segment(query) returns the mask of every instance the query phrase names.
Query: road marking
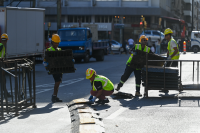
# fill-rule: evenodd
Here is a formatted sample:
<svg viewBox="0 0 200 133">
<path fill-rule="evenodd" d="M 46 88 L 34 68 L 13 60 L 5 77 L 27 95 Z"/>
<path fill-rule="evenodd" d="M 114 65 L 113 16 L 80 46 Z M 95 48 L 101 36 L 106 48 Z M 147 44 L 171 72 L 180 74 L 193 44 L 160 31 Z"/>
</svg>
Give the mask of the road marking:
<svg viewBox="0 0 200 133">
<path fill-rule="evenodd" d="M 113 119 L 119 115 L 123 112 L 129 108 L 121 107 L 121 108 L 106 118 L 107 119 Z"/>
</svg>

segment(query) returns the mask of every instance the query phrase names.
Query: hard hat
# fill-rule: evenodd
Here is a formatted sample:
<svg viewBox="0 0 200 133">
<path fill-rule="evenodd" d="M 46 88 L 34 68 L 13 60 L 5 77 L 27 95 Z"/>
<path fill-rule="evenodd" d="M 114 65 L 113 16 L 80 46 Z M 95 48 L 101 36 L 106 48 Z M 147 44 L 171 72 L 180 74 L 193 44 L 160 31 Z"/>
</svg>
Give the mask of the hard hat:
<svg viewBox="0 0 200 133">
<path fill-rule="evenodd" d="M 142 35 L 139 40 L 140 43 L 142 39 L 145 38 L 147 40 L 149 39 L 144 35 Z"/>
<path fill-rule="evenodd" d="M 96 75 L 96 71 L 94 69 L 90 68 L 89 67 L 86 71 L 86 79 L 90 79 L 93 75 L 95 73 Z"/>
<path fill-rule="evenodd" d="M 62 42 L 60 40 L 60 38 L 58 34 L 57 34 L 55 34 L 53 35 L 51 40 L 56 43 Z"/>
<path fill-rule="evenodd" d="M 4 40 L 9 40 L 8 35 L 5 33 L 4 32 L 1 36 L 1 39 Z"/>
<path fill-rule="evenodd" d="M 164 35 L 171 34 L 174 32 L 169 28 L 167 28 L 166 30 L 165 28 Z"/>
</svg>

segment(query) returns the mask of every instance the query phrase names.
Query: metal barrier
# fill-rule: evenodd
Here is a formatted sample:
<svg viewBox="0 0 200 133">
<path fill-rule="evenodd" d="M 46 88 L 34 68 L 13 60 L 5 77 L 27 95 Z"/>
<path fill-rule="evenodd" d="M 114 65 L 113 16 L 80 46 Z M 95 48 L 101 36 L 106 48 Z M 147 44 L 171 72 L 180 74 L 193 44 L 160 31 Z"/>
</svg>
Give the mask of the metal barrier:
<svg viewBox="0 0 200 133">
<path fill-rule="evenodd" d="M 1 82 L 0 91 L 0 99 L 1 103 L 0 110 L 0 119 L 4 119 L 4 115 L 5 113 L 9 114 L 10 112 L 14 112 L 16 117 L 18 114 L 19 116 L 18 112 L 30 106 L 31 106 L 36 109 L 36 103 L 35 80 L 35 57 L 32 61 L 28 59 L 24 58 L 22 59 L 14 59 L 10 60 L 0 61 L 1 68 L 0 72 L 1 72 L 0 78 L 1 77 L 0 84 Z M 12 97 L 8 97 L 8 89 L 10 92 L 9 96 L 10 95 Z"/>
<path fill-rule="evenodd" d="M 146 77 L 145 75 L 146 81 L 144 95 L 146 97 L 148 97 L 148 90 L 178 90 L 180 92 L 184 90 L 200 90 L 199 79 L 199 64 L 200 60 L 164 60 L 166 62 L 179 62 L 180 66 L 179 67 L 180 72 L 179 72 L 180 74 L 178 80 L 178 88 L 167 88 L 166 85 L 167 85 L 166 82 L 166 67 L 164 64 L 163 70 L 164 68 L 163 73 L 163 82 L 164 80 L 163 88 L 149 87 L 148 80 L 149 80 L 148 73 L 149 73 L 148 70 L 148 62 L 163 62 L 163 60 L 152 60 L 148 60 L 148 54 L 146 54 Z M 182 80 L 182 63 L 185 62 L 192 62 L 193 64 L 193 71 L 192 76 L 193 74 L 192 79 L 193 83 L 191 84 L 187 84 L 183 85 Z M 197 84 L 194 84 L 194 72 L 195 74 L 194 70 L 195 62 L 197 62 Z"/>
</svg>

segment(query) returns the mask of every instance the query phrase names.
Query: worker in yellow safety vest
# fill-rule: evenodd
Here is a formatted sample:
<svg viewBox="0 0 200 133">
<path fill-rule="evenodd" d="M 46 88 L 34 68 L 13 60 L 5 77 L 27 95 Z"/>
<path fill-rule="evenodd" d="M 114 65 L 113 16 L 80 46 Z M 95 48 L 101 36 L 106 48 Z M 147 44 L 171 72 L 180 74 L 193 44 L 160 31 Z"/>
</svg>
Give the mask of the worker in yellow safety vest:
<svg viewBox="0 0 200 133">
<path fill-rule="evenodd" d="M 167 60 L 179 60 L 180 55 L 179 52 L 179 48 L 177 42 L 172 38 L 172 34 L 173 32 L 170 28 L 166 28 L 164 32 L 165 38 L 168 42 L 168 45 L 167 50 L 168 48 L 167 56 Z M 166 67 L 178 67 L 178 61 L 169 61 L 171 62 L 167 62 Z M 166 90 L 161 90 L 158 92 L 162 92 L 167 93 L 170 91 Z"/>
<path fill-rule="evenodd" d="M 120 89 L 130 76 L 133 71 L 135 75 L 136 89 L 135 96 L 143 96 L 140 93 L 141 76 L 141 68 L 137 68 L 135 69 L 131 67 L 130 68 L 130 64 L 134 55 L 132 53 L 128 60 L 126 64 L 126 68 L 123 75 L 121 77 L 120 83 L 119 81 L 117 88 L 116 89 L 118 92 Z M 139 40 L 139 42 L 142 44 L 137 44 L 136 43 L 135 48 L 131 49 L 140 50 L 148 53 L 152 53 L 152 52 L 149 47 L 145 46 L 147 45 L 147 42 L 148 38 L 144 35 L 142 35 Z"/>
<path fill-rule="evenodd" d="M 7 34 L 5 33 L 4 32 L 1 36 L 0 50 L 0 57 L 3 58 L 4 58 L 6 53 L 5 54 L 6 49 L 5 48 L 7 44 L 7 42 L 9 39 Z"/>
<path fill-rule="evenodd" d="M 97 75 L 95 70 L 91 68 L 88 68 L 86 71 L 86 79 L 89 79 L 91 83 L 92 88 L 91 92 L 90 90 L 91 96 L 89 97 L 89 101 L 92 105 L 95 101 L 97 97 L 99 100 L 95 102 L 97 103 L 100 104 L 110 103 L 109 102 L 108 98 L 104 97 L 106 96 L 111 96 L 114 91 L 114 86 L 112 82 L 106 77 L 101 75 Z"/>
<path fill-rule="evenodd" d="M 62 100 L 57 97 L 59 86 L 62 80 L 62 73 L 57 73 L 59 74 L 53 74 L 54 82 L 55 80 L 54 90 L 51 100 L 53 103 L 58 102 L 62 102 Z M 51 47 L 46 49 L 46 51 L 60 51 L 61 49 L 62 48 L 58 48 L 59 43 L 61 42 L 60 39 L 59 35 L 58 34 L 54 34 L 51 39 L 52 46 Z M 45 58 L 43 64 L 46 68 L 48 65 L 48 61 L 47 63 Z"/>
<path fill-rule="evenodd" d="M 7 42 L 9 39 L 7 34 L 5 33 L 4 32 L 1 36 L 0 50 L 0 59 L 4 60 L 3 59 L 5 58 L 6 52 L 6 48 Z M 9 93 L 8 92 L 6 88 L 5 93 L 7 93 L 7 97 L 11 97 L 13 96 Z M 0 75 L 0 81 L 2 84 L 2 80 Z M 5 77 L 5 72 L 4 71 L 2 72 Z"/>
</svg>

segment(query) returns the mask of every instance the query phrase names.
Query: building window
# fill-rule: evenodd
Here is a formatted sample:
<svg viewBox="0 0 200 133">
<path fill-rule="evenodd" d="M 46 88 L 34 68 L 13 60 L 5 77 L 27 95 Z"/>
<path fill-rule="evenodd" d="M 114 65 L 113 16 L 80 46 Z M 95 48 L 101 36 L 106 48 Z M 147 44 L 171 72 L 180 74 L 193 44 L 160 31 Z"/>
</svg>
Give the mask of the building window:
<svg viewBox="0 0 200 133">
<path fill-rule="evenodd" d="M 91 16 L 85 16 L 85 22 L 90 23 L 91 21 Z"/>
<path fill-rule="evenodd" d="M 73 16 L 69 15 L 68 18 L 68 22 L 71 22 L 72 24 L 73 20 Z"/>
</svg>

